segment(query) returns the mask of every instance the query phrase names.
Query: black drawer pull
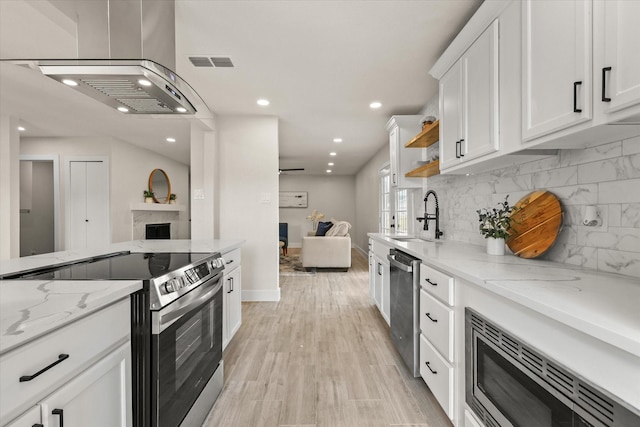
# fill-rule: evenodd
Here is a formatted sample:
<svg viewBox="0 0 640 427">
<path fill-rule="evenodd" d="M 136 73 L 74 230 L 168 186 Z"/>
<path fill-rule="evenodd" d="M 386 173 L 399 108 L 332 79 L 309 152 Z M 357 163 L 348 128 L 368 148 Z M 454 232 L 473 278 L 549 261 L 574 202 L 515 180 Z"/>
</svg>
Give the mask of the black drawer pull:
<svg viewBox="0 0 640 427">
<path fill-rule="evenodd" d="M 464 139 L 461 139 L 460 142 L 460 157 L 464 157 L 463 151 L 462 148 L 462 144 L 464 141 Z"/>
<path fill-rule="evenodd" d="M 582 81 L 577 81 L 573 83 L 573 111 L 576 113 L 581 113 L 582 109 L 577 108 L 577 86 L 582 85 Z"/>
<path fill-rule="evenodd" d="M 438 321 L 438 320 L 431 317 L 430 314 L 431 313 L 425 313 L 426 317 L 428 317 L 432 322 L 437 323 Z"/>
<path fill-rule="evenodd" d="M 460 158 L 461 146 L 461 141 L 456 141 L 456 158 Z"/>
<path fill-rule="evenodd" d="M 428 362 L 425 362 L 426 365 L 431 372 L 431 373 L 436 374 L 437 374 L 437 371 L 433 370 L 430 366 L 430 362 L 426 361 Z"/>
<path fill-rule="evenodd" d="M 35 424 L 33 424 L 32 427 L 44 427 L 43 424 L 37 423 Z"/>
<path fill-rule="evenodd" d="M 33 375 L 21 376 L 19 380 L 21 382 L 25 382 L 33 380 L 35 378 L 70 357 L 69 356 L 68 354 L 60 354 L 57 360 L 34 374 Z"/>
<path fill-rule="evenodd" d="M 607 97 L 606 96 L 606 73 L 611 71 L 612 67 L 606 67 L 602 69 L 602 102 L 611 102 L 611 98 Z"/>
<path fill-rule="evenodd" d="M 428 278 L 425 278 L 425 281 L 428 283 L 433 286 L 437 286 L 438 285 L 437 282 L 433 282 L 429 280 L 431 279 Z"/>
<path fill-rule="evenodd" d="M 58 415 L 59 417 L 60 422 L 59 423 L 59 427 L 63 427 L 63 410 L 61 409 L 56 409 L 52 410 L 52 412 L 53 415 Z"/>
</svg>

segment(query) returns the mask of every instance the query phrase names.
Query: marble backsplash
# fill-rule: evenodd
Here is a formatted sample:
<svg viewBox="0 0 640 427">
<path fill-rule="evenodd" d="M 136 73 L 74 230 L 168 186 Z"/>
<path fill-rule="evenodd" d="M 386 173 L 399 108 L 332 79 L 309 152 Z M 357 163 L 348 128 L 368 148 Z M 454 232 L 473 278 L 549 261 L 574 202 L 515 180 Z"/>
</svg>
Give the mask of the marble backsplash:
<svg viewBox="0 0 640 427">
<path fill-rule="evenodd" d="M 531 191 L 544 189 L 552 192 L 560 199 L 564 212 L 563 228 L 554 246 L 540 258 L 640 278 L 640 136 L 632 138 L 584 149 L 559 150 L 558 154 L 541 160 L 507 167 L 478 175 L 441 175 L 428 178 L 421 194 L 415 194 L 415 212 L 423 212 L 423 193 L 430 189 L 437 191 L 440 205 L 441 225 L 445 239 L 484 245 L 485 241 L 478 231 L 478 218 L 475 210 L 484 207 L 495 207 L 507 194 L 512 205 Z M 601 226 L 589 227 L 581 224 L 587 205 L 596 205 L 603 222 Z M 430 237 L 431 230 L 425 233 L 425 237 Z"/>
</svg>

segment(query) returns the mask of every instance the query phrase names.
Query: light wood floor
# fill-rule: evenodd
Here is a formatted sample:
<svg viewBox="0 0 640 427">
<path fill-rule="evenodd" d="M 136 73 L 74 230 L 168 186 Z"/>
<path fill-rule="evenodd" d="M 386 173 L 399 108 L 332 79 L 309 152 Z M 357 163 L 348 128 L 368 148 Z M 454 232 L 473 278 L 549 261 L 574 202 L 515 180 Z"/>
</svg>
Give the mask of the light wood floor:
<svg viewBox="0 0 640 427">
<path fill-rule="evenodd" d="M 422 380 L 412 378 L 391 342 L 388 327 L 368 296 L 368 266 L 366 258 L 354 250 L 352 254 L 352 267 L 347 273 L 333 272 L 319 272 L 314 276 L 280 276 L 281 302 L 243 303 L 243 324 L 224 353 L 225 373 L 225 387 L 203 426 L 210 427 L 244 426 L 248 427 L 311 426 L 345 427 L 410 426 L 451 427 L 449 421 Z"/>
</svg>

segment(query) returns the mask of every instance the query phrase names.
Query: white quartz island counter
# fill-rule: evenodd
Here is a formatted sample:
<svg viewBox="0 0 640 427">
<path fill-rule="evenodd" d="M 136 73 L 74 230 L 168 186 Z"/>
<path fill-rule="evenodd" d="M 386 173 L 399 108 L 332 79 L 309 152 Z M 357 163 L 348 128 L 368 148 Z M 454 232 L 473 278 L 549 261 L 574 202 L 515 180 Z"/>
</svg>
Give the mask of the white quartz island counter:
<svg viewBox="0 0 640 427">
<path fill-rule="evenodd" d="M 15 348 L 117 301 L 142 288 L 142 282 L 138 280 L 125 280 L 111 281 L 95 280 L 91 281 L 65 280 L 46 281 L 40 280 L 0 280 L 0 355 Z M 1 261 L 0 266 L 0 275 L 55 265 L 121 251 L 140 252 L 199 252 L 204 253 L 219 252 L 223 253 L 241 247 L 243 240 L 141 240 L 113 244 L 103 248 L 80 251 L 66 251 Z"/>
<path fill-rule="evenodd" d="M 448 272 L 469 282 L 535 311 L 640 358 L 640 279 L 614 274 L 604 273 L 549 261 L 522 259 L 512 255 L 492 256 L 485 253 L 484 247 L 444 240 L 439 242 L 401 242 L 387 235 L 370 233 L 369 237 L 399 249 L 421 259 L 424 263 Z"/>
</svg>

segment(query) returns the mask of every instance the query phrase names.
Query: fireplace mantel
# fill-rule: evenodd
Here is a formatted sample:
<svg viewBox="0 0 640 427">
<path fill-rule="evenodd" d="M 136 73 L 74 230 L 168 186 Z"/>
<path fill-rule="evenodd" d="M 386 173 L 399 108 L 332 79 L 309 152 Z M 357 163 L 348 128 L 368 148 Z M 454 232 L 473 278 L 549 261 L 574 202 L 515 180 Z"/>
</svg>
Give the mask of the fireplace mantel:
<svg viewBox="0 0 640 427">
<path fill-rule="evenodd" d="M 130 207 L 131 211 L 151 211 L 174 212 L 185 211 L 187 206 L 180 204 L 170 204 L 148 203 L 131 203 Z"/>
</svg>

